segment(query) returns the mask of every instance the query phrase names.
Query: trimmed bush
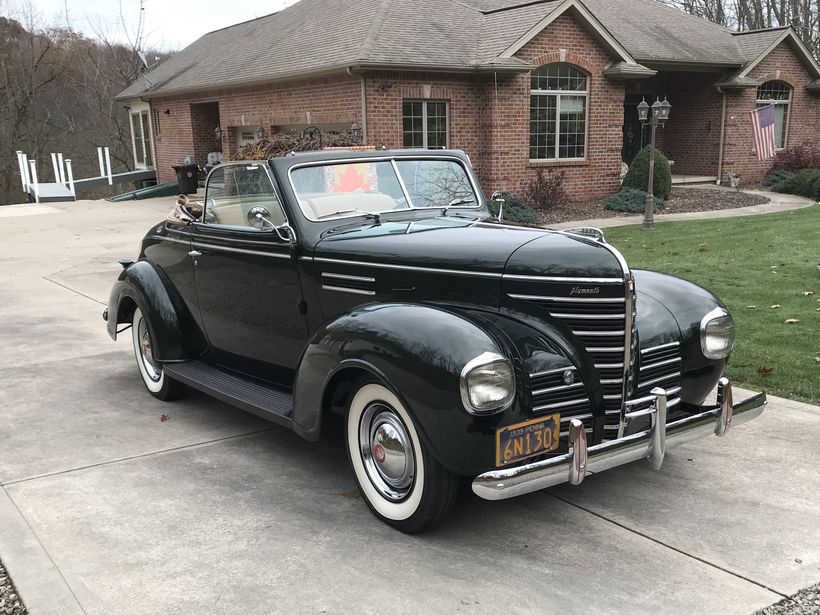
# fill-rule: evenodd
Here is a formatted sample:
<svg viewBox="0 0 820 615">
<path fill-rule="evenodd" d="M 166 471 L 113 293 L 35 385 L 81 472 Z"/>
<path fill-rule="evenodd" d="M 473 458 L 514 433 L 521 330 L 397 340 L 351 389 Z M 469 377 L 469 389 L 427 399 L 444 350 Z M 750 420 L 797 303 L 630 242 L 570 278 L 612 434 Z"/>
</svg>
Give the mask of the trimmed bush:
<svg viewBox="0 0 820 615">
<path fill-rule="evenodd" d="M 771 187 L 788 179 L 794 176 L 795 172 L 784 170 L 772 170 L 763 178 L 762 185 L 766 187 Z"/>
<path fill-rule="evenodd" d="M 501 195 L 505 201 L 503 209 L 503 220 L 506 221 L 524 224 L 533 224 L 537 222 L 538 215 L 536 211 L 510 192 L 503 192 Z M 499 207 L 497 201 L 490 201 L 489 204 L 491 213 L 497 216 Z"/>
<path fill-rule="evenodd" d="M 776 153 L 773 165 L 773 170 L 783 170 L 795 173 L 803 169 L 814 168 L 820 168 L 820 146 L 807 142 L 803 144 L 787 148 Z"/>
<path fill-rule="evenodd" d="M 537 209 L 545 209 L 569 201 L 564 188 L 565 174 L 564 170 L 559 170 L 547 169 L 546 175 L 543 168 L 538 168 L 534 179 L 529 182 L 525 189 L 525 197 L 529 205 Z"/>
<path fill-rule="evenodd" d="M 816 200 L 820 200 L 820 169 L 805 169 L 773 186 L 773 190 L 777 192 L 784 193 L 793 194 L 810 198 Z"/>
<path fill-rule="evenodd" d="M 649 161 L 651 146 L 645 146 L 636 156 L 623 180 L 622 188 L 631 188 L 646 192 L 648 188 L 649 168 Z M 655 148 L 654 184 L 653 189 L 654 195 L 665 201 L 669 198 L 672 186 L 670 165 L 668 160 L 659 149 Z"/>
<path fill-rule="evenodd" d="M 605 207 L 611 210 L 620 212 L 641 213 L 645 212 L 647 196 L 646 191 L 630 188 L 624 188 L 619 192 L 610 196 L 605 199 Z M 654 202 L 654 207 L 655 211 L 660 211 L 664 209 L 666 202 L 655 195 Z"/>
</svg>

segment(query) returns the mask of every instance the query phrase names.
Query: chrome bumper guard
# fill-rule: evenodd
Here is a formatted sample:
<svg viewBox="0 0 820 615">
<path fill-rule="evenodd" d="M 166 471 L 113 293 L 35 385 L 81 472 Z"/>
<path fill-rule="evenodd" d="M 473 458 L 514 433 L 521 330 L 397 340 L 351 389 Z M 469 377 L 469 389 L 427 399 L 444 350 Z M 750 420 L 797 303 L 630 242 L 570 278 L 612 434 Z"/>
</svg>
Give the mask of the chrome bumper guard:
<svg viewBox="0 0 820 615">
<path fill-rule="evenodd" d="M 573 485 L 579 485 L 586 476 L 641 459 L 647 458 L 654 469 L 660 469 L 667 449 L 712 434 L 723 437 L 733 424 L 739 424 L 760 416 L 767 402 L 765 391 L 735 404 L 733 402 L 732 385 L 728 379 L 722 377 L 718 385 L 717 404 L 698 414 L 686 417 L 667 424 L 667 394 L 662 388 L 654 388 L 649 396 L 628 402 L 622 416 L 619 434 L 623 434 L 632 419 L 644 416 L 651 416 L 651 425 L 649 429 L 588 447 L 584 426 L 579 419 L 571 419 L 569 430 L 569 451 L 565 454 L 526 465 L 487 472 L 476 477 L 472 484 L 473 491 L 483 499 L 498 500 L 521 495 L 567 482 Z M 649 408 L 630 412 L 628 408 L 652 402 Z"/>
</svg>

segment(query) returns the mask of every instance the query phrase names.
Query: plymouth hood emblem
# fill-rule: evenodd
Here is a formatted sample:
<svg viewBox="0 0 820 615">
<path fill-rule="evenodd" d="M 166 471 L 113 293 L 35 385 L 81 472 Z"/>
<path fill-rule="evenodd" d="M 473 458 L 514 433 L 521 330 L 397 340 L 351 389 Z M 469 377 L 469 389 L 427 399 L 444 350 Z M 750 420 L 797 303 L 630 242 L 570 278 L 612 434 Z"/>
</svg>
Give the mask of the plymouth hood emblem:
<svg viewBox="0 0 820 615">
<path fill-rule="evenodd" d="M 600 287 L 580 287 L 576 286 L 571 289 L 570 294 L 571 296 L 584 295 L 595 295 L 600 294 Z"/>
</svg>

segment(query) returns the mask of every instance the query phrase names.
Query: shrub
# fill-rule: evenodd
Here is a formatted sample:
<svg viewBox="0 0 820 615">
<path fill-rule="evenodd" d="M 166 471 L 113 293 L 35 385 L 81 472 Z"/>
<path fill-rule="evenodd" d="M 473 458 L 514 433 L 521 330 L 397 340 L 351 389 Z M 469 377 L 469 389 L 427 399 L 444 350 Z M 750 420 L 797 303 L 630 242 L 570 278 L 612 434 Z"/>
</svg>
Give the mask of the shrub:
<svg viewBox="0 0 820 615">
<path fill-rule="evenodd" d="M 646 146 L 637 154 L 622 183 L 622 187 L 646 191 L 648 187 L 649 170 L 649 161 L 651 146 Z M 669 198 L 672 186 L 670 165 L 668 159 L 655 147 L 654 184 L 653 189 L 654 195 L 664 201 Z"/>
<path fill-rule="evenodd" d="M 533 224 L 537 222 L 538 215 L 536 211 L 510 192 L 503 192 L 501 195 L 505 201 L 503 209 L 503 220 L 524 224 Z M 492 214 L 497 216 L 499 207 L 497 201 L 490 201 L 490 209 Z"/>
<path fill-rule="evenodd" d="M 556 171 L 549 169 L 545 175 L 543 167 L 536 170 L 536 177 L 528 183 L 525 189 L 525 197 L 529 205 L 537 209 L 545 209 L 559 204 L 568 200 L 564 187 L 565 174 L 564 170 Z"/>
<path fill-rule="evenodd" d="M 763 178 L 762 185 L 767 187 L 771 187 L 788 179 L 794 176 L 795 172 L 784 170 L 772 170 Z"/>
<path fill-rule="evenodd" d="M 803 169 L 813 168 L 820 169 L 820 147 L 814 144 L 808 142 L 803 144 L 785 149 L 776 153 L 772 169 L 777 170 L 790 171 L 795 173 Z"/>
<path fill-rule="evenodd" d="M 610 196 L 605 199 L 605 207 L 614 211 L 636 213 L 643 213 L 646 207 L 647 193 L 646 191 L 630 188 L 624 188 L 619 192 Z M 654 197 L 654 207 L 655 211 L 660 211 L 664 209 L 665 205 L 665 201 L 657 196 Z"/>
<path fill-rule="evenodd" d="M 773 190 L 777 192 L 793 194 L 811 198 L 816 200 L 820 200 L 820 169 L 805 169 L 801 171 L 773 186 Z"/>
</svg>

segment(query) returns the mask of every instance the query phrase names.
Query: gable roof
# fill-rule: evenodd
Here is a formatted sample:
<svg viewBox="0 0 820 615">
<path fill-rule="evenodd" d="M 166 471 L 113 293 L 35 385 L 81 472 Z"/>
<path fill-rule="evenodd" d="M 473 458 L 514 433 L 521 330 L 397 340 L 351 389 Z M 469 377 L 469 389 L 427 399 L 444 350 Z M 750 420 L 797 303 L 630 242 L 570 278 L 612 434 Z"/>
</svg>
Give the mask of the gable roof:
<svg viewBox="0 0 820 615">
<path fill-rule="evenodd" d="M 533 68 L 513 54 L 553 19 L 568 11 L 578 18 L 613 57 L 613 65 L 606 74 L 622 77 L 642 77 L 655 73 L 640 64 L 709 64 L 724 68 L 743 69 L 757 60 L 782 33 L 782 29 L 738 35 L 729 30 L 650 0 L 302 0 L 282 11 L 208 33 L 143 76 L 117 96 L 118 100 L 269 82 L 352 69 L 406 69 L 454 72 L 501 71 L 525 72 Z"/>
</svg>

